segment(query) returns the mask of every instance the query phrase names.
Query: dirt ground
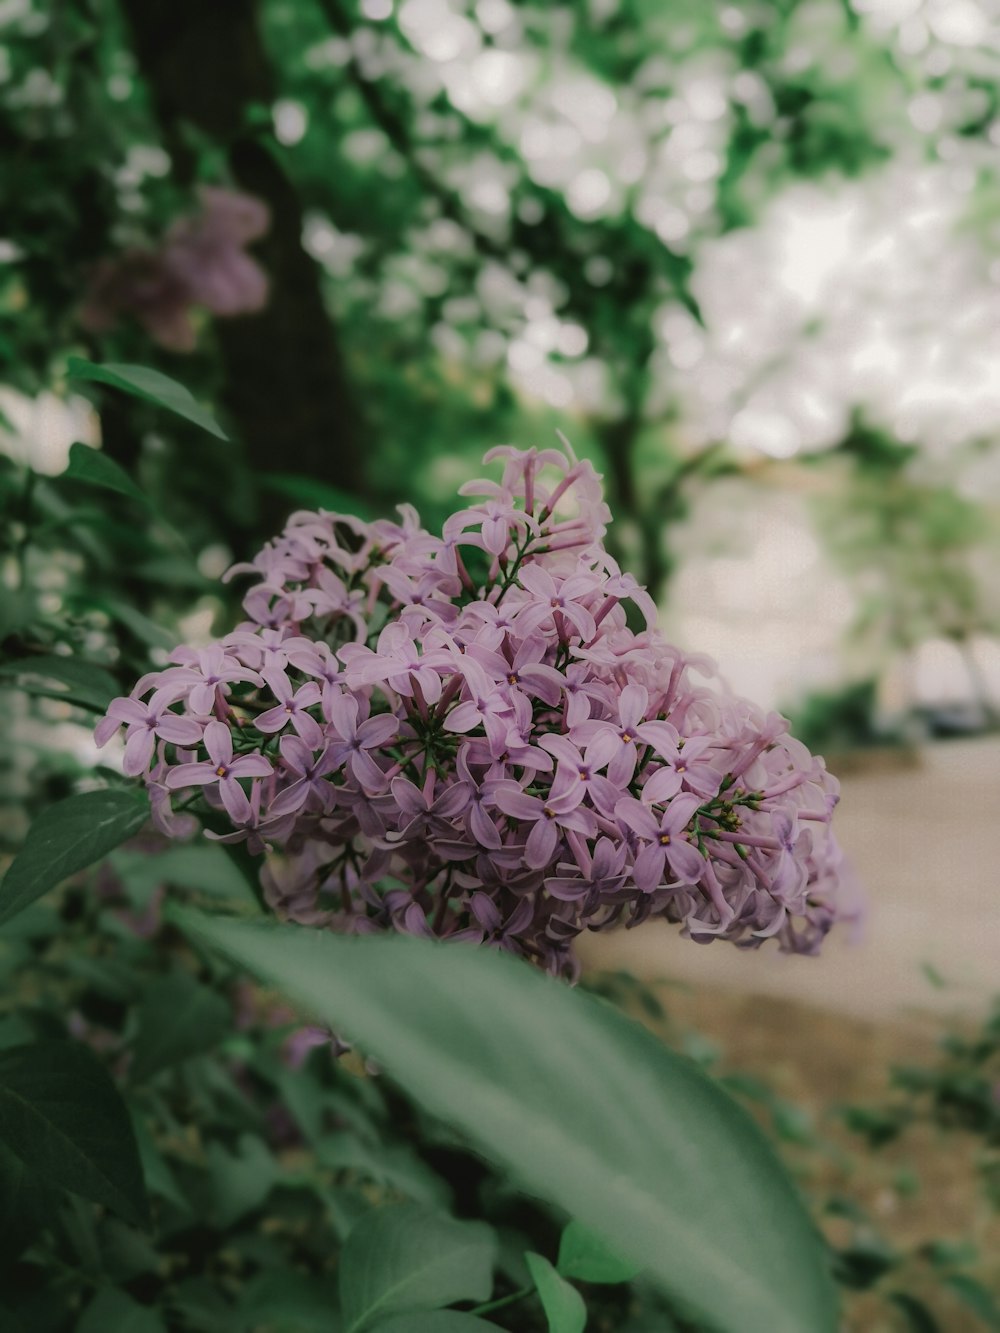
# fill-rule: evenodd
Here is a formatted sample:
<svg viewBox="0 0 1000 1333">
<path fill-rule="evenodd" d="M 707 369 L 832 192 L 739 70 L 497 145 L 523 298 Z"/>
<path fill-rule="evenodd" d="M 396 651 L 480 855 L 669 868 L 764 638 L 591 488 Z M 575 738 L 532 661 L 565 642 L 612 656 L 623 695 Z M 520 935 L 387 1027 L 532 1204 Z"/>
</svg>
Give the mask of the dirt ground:
<svg viewBox="0 0 1000 1333">
<path fill-rule="evenodd" d="M 693 1031 L 719 1047 L 726 1067 L 764 1077 L 779 1095 L 810 1113 L 824 1138 L 844 1147 L 844 1156 L 806 1168 L 819 1177 L 803 1182 L 810 1192 L 842 1191 L 867 1208 L 896 1248 L 910 1250 L 936 1238 L 973 1238 L 989 1258 L 981 1274 L 1000 1293 L 1000 1222 L 985 1203 L 975 1175 L 975 1144 L 924 1129 L 858 1163 L 859 1143 L 843 1130 L 834 1111 L 838 1104 L 884 1102 L 892 1065 L 931 1062 L 944 1022 L 974 1019 L 984 1014 L 1000 982 L 1000 740 L 942 742 L 918 753 L 914 762 L 841 766 L 843 794 L 835 825 L 867 892 L 867 920 L 860 940 L 832 939 L 820 959 L 786 958 L 767 948 L 746 954 L 724 945 L 696 946 L 668 927 L 653 926 L 587 941 L 587 969 L 625 969 L 655 984 L 676 1032 Z M 852 1302 L 846 1327 L 852 1333 L 901 1333 L 907 1323 L 879 1312 L 863 1298 Z M 971 1333 L 984 1327 L 937 1287 L 931 1302 L 945 1333 Z M 918 1191 L 899 1187 L 910 1175 L 920 1177 Z"/>
</svg>

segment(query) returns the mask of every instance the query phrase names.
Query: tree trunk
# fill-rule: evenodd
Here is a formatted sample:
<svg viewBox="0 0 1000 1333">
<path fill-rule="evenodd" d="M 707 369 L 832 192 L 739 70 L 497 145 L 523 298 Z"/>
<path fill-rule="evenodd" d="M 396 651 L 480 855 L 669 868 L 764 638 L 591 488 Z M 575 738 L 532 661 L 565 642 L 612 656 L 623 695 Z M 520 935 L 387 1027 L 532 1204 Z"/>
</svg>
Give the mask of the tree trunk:
<svg viewBox="0 0 1000 1333">
<path fill-rule="evenodd" d="M 195 160 L 181 133 L 186 122 L 225 148 L 234 180 L 243 189 L 264 201 L 271 211 L 270 231 L 254 248 L 271 281 L 270 302 L 258 314 L 217 320 L 215 327 L 226 376 L 223 402 L 233 416 L 253 472 L 278 471 L 308 474 L 354 493 L 364 494 L 363 422 L 347 377 L 342 353 L 322 296 L 320 270 L 302 247 L 302 211 L 298 196 L 259 128 L 250 126 L 250 109 L 269 108 L 274 99 L 273 75 L 260 37 L 253 0 L 123 0 L 140 67 L 148 82 L 177 178 L 191 181 Z"/>
</svg>

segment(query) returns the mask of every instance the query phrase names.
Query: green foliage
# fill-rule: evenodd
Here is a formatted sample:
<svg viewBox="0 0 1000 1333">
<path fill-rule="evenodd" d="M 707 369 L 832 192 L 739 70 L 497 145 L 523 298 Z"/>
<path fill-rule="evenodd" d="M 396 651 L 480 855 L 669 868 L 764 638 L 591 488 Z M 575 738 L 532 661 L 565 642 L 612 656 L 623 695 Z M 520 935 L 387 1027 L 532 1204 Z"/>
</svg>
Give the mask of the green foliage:
<svg viewBox="0 0 1000 1333">
<path fill-rule="evenodd" d="M 0 680 L 12 680 L 17 682 L 19 688 L 31 694 L 66 701 L 103 715 L 118 688 L 115 678 L 103 667 L 74 658 L 51 655 L 39 655 L 22 658 L 0 665 Z M 53 682 L 67 688 L 59 689 L 53 687 Z"/>
<path fill-rule="evenodd" d="M 135 1082 L 143 1082 L 163 1070 L 171 1068 L 189 1058 L 212 1049 L 228 1034 L 231 1020 L 230 1009 L 224 998 L 184 973 L 178 972 L 157 980 L 146 991 L 138 1008 L 134 1056 L 129 1075 Z"/>
<path fill-rule="evenodd" d="M 549 1333 L 583 1333 L 587 1320 L 586 1306 L 578 1291 L 563 1279 L 547 1259 L 530 1251 L 524 1256 L 547 1318 Z"/>
<path fill-rule="evenodd" d="M 395 1317 L 379 1325 L 379 1333 L 474 1333 L 478 1330 L 488 1329 L 496 1326 L 476 1317 L 455 1311 L 436 1311 L 432 1313 L 406 1314 Z"/>
<path fill-rule="evenodd" d="M 624 1283 L 637 1275 L 638 1270 L 635 1266 L 618 1258 L 599 1237 L 574 1220 L 569 1223 L 563 1232 L 560 1242 L 557 1268 L 560 1275 L 592 1283 Z"/>
<path fill-rule="evenodd" d="M 63 476 L 89 485 L 111 490 L 129 497 L 145 505 L 150 503 L 147 498 L 131 479 L 122 467 L 103 454 L 83 444 L 75 443 L 70 448 L 68 468 Z"/>
<path fill-rule="evenodd" d="M 599 1001 L 571 992 L 512 960 L 405 938 L 345 939 L 303 930 L 174 913 L 174 919 L 196 938 L 223 950 L 308 1012 L 358 1040 L 427 1109 L 458 1127 L 481 1152 L 507 1170 L 526 1188 L 558 1203 L 586 1225 L 597 1226 L 622 1253 L 647 1269 L 673 1298 L 714 1325 L 754 1330 L 833 1327 L 835 1305 L 822 1247 L 792 1188 L 749 1118 L 694 1067 Z M 705 1193 L 708 1178 L 725 1179 L 725 1191 Z M 767 1228 L 753 1223 L 764 1214 Z"/>
<path fill-rule="evenodd" d="M 99 1290 L 86 1308 L 76 1328 L 76 1333 L 166 1333 L 167 1326 L 162 1316 L 137 1302 L 120 1288 L 104 1288 Z"/>
<path fill-rule="evenodd" d="M 24 846 L 0 884 L 0 924 L 9 920 L 70 875 L 98 860 L 137 832 L 147 820 L 149 809 L 146 794 L 132 787 L 89 792 L 70 797 L 46 809 L 32 825 Z"/>
<path fill-rule="evenodd" d="M 112 1207 L 129 1221 L 142 1225 L 149 1215 L 139 1158 L 125 1108 L 107 1072 L 92 1053 L 76 1042 L 47 1041 L 0 1051 L 0 1143 L 16 1158 L 35 1184 L 71 1192 Z"/>
<path fill-rule="evenodd" d="M 105 384 L 171 412 L 223 440 L 228 439 L 212 415 L 197 403 L 194 397 L 186 387 L 162 373 L 141 365 L 109 364 L 94 364 L 77 357 L 69 357 L 68 374 L 71 379 Z"/>
<path fill-rule="evenodd" d="M 496 1241 L 489 1228 L 481 1224 L 459 1223 L 437 1212 L 411 1204 L 379 1209 L 361 1220 L 349 1233 L 341 1255 L 340 1304 L 344 1333 L 356 1333 L 382 1326 L 386 1316 L 437 1309 L 461 1301 L 486 1301 L 492 1289 L 492 1271 L 496 1256 Z"/>
<path fill-rule="evenodd" d="M 797 708 L 790 710 L 794 734 L 807 746 L 815 750 L 845 751 L 891 742 L 894 738 L 879 731 L 876 726 L 877 706 L 875 681 L 861 681 L 846 686 L 839 690 L 813 693 Z"/>
</svg>

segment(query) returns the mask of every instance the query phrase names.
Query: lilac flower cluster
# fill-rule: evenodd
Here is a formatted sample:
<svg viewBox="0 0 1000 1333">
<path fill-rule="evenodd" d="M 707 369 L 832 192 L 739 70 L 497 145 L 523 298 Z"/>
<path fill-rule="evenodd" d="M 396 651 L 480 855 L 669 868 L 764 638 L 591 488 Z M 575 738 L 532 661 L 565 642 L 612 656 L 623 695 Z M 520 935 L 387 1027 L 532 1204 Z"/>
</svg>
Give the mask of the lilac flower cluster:
<svg viewBox="0 0 1000 1333">
<path fill-rule="evenodd" d="M 201 187 L 199 212 L 174 220 L 157 249 L 134 247 L 103 261 L 94 270 L 80 315 L 83 326 L 94 333 L 112 329 L 123 315 L 135 318 L 158 344 L 177 353 L 194 350 L 197 334 L 191 315 L 194 307 L 202 307 L 219 318 L 260 311 L 268 299 L 268 276 L 244 248 L 267 232 L 270 221 L 267 206 L 253 196 L 218 187 Z"/>
<path fill-rule="evenodd" d="M 176 648 L 168 667 L 142 677 L 129 698 L 115 700 L 96 732 L 99 744 L 125 726 L 125 772 L 145 777 L 159 828 L 181 834 L 193 800 L 217 812 L 215 836 L 266 855 L 261 877 L 268 902 L 283 917 L 350 932 L 385 930 L 489 943 L 573 975 L 572 941 L 582 932 L 664 916 L 698 942 L 723 937 L 749 948 L 775 936 L 785 950 L 813 953 L 846 907 L 840 887 L 840 853 L 829 827 L 838 787 L 822 762 L 787 734 L 787 723 L 722 689 L 707 660 L 683 655 L 655 630 L 652 599 L 609 556 L 601 543 L 609 516 L 594 469 L 569 453 L 501 448 L 486 456 L 504 461 L 503 481 L 478 481 L 461 488 L 476 501 L 448 518 L 438 538 L 405 506 L 397 524 L 323 512 L 293 513 L 282 535 L 229 574 L 251 574 L 243 623 L 211 648 Z"/>
</svg>

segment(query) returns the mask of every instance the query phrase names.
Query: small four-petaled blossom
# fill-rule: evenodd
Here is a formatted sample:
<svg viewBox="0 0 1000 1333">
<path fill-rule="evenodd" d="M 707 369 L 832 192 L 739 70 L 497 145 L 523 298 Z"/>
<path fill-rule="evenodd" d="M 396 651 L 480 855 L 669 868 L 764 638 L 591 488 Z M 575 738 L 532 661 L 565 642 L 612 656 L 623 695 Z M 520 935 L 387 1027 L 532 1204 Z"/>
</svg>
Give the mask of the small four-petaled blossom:
<svg viewBox="0 0 1000 1333">
<path fill-rule="evenodd" d="M 166 775 L 165 786 L 171 790 L 196 785 L 218 784 L 219 797 L 230 816 L 236 823 L 246 823 L 251 817 L 250 802 L 240 783 L 240 779 L 266 777 L 273 771 L 271 763 L 261 754 L 248 754 L 234 758 L 232 734 L 224 722 L 212 721 L 205 727 L 204 744 L 209 756 L 206 761 L 183 764 L 170 770 Z"/>
</svg>

